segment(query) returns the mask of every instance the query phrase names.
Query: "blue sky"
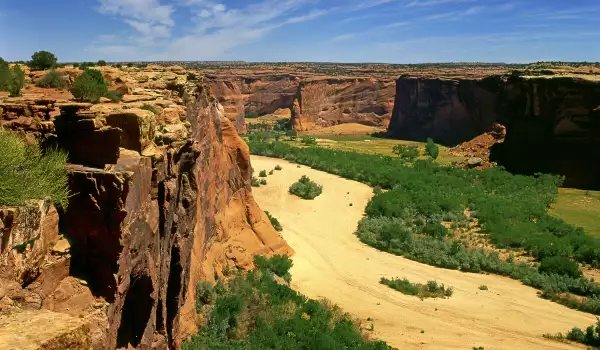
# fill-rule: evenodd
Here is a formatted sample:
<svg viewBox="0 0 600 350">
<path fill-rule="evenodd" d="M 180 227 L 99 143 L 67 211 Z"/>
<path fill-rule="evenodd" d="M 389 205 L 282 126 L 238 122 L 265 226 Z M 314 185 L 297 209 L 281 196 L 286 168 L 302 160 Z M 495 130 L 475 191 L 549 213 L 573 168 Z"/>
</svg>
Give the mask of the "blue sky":
<svg viewBox="0 0 600 350">
<path fill-rule="evenodd" d="M 257 0 L 0 0 L 0 56 L 8 60 L 27 60 L 34 51 L 44 49 L 56 53 L 60 61 L 104 60 L 215 60 L 421 63 L 426 62 L 529 62 L 541 60 L 585 61 L 600 61 L 600 0 Z"/>
</svg>

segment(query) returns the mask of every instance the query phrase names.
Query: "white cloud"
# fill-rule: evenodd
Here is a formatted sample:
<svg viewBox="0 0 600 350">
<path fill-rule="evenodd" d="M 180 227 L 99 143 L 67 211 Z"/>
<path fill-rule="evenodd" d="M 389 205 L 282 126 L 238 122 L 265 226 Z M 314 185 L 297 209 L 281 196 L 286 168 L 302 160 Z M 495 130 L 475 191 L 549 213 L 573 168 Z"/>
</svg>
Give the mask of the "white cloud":
<svg viewBox="0 0 600 350">
<path fill-rule="evenodd" d="M 100 4 L 99 11 L 105 13 L 118 15 L 127 18 L 131 18 L 142 21 L 159 23 L 168 26 L 173 26 L 174 23 L 171 17 L 173 12 L 172 6 L 165 5 L 161 5 L 159 0 L 100 0 Z"/>
<path fill-rule="evenodd" d="M 415 0 L 413 1 L 412 1 L 406 5 L 407 7 L 424 6 L 432 6 L 445 4 L 454 3 L 459 3 L 474 2 L 478 0 Z"/>
<path fill-rule="evenodd" d="M 297 23 L 312 20 L 327 14 L 332 11 L 330 10 L 324 10 L 320 9 L 322 10 L 313 10 L 308 13 L 308 14 L 295 17 L 289 19 L 284 22 L 290 24 L 293 23 Z"/>
<path fill-rule="evenodd" d="M 457 11 L 442 13 L 434 14 L 424 17 L 424 19 L 429 20 L 456 20 L 466 16 L 474 15 L 482 12 L 484 8 L 483 6 L 476 6 L 467 9 L 463 11 Z"/>
<path fill-rule="evenodd" d="M 357 34 L 353 33 L 347 33 L 349 34 L 344 34 L 336 36 L 330 39 L 331 42 L 336 42 L 347 41 L 355 38 Z"/>
<path fill-rule="evenodd" d="M 410 25 L 410 22 L 394 22 L 396 23 L 392 23 L 380 26 L 377 28 L 392 28 L 406 26 Z"/>
</svg>

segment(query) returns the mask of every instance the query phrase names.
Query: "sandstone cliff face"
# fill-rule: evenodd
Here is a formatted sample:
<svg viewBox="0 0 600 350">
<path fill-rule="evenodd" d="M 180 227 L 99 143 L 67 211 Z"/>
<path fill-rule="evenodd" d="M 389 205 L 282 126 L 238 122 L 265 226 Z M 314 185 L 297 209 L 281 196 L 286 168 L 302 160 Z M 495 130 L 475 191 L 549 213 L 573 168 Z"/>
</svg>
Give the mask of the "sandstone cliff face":
<svg viewBox="0 0 600 350">
<path fill-rule="evenodd" d="M 40 340 L 56 342 L 69 330 L 73 330 L 78 344 L 91 344 L 95 349 L 134 348 L 179 348 L 185 336 L 196 330 L 195 287 L 198 282 L 222 276 L 222 268 L 250 268 L 254 254 L 291 253 L 289 248 L 254 201 L 250 186 L 251 168 L 247 146 L 239 137 L 234 126 L 205 84 L 181 83 L 175 96 L 173 87 L 161 90 L 161 82 L 149 80 L 141 84 L 154 83 L 157 89 L 133 87 L 127 103 L 91 105 L 64 101 L 19 100 L 1 103 L 0 118 L 4 126 L 69 150 L 70 189 L 74 194 L 66 210 L 60 210 L 60 220 L 51 206 L 40 205 L 34 220 L 20 220 L 17 214 L 31 212 L 24 209 L 1 210 L 3 237 L 0 284 L 17 283 L 11 296 L 24 296 L 0 301 L 0 329 L 4 313 L 31 310 L 37 313 L 29 327 L 20 331 L 34 339 L 37 327 L 42 327 L 50 311 L 74 318 L 70 327 L 57 327 L 57 334 Z M 161 107 L 158 115 L 138 108 L 141 102 Z M 19 224 L 28 221 L 33 229 L 25 230 Z M 88 330 L 81 338 L 81 326 Z M 31 236 L 39 237 L 31 245 Z"/>
<path fill-rule="evenodd" d="M 292 127 L 297 130 L 306 130 L 350 122 L 355 122 L 379 126 L 386 126 L 392 112 L 395 90 L 393 81 L 388 79 L 381 80 L 369 78 L 330 78 L 298 77 L 287 74 L 280 75 L 248 76 L 209 76 L 211 88 L 225 108 L 225 112 L 230 120 L 238 120 L 246 114 L 273 114 L 279 109 L 286 109 L 297 110 L 292 115 Z M 296 104 L 299 109 L 294 109 Z"/>
<path fill-rule="evenodd" d="M 392 137 L 422 141 L 431 136 L 438 143 L 453 145 L 469 140 L 489 130 L 495 121 L 506 126 L 506 137 L 504 143 L 495 145 L 492 150 L 491 159 L 506 167 L 510 171 L 528 174 L 539 172 L 555 173 L 566 175 L 565 185 L 588 188 L 600 188 L 600 136 L 599 114 L 593 110 L 600 105 L 600 83 L 586 80 L 570 78 L 512 78 L 494 76 L 478 80 L 456 80 L 401 78 L 397 80 L 395 105 L 388 131 Z"/>
</svg>

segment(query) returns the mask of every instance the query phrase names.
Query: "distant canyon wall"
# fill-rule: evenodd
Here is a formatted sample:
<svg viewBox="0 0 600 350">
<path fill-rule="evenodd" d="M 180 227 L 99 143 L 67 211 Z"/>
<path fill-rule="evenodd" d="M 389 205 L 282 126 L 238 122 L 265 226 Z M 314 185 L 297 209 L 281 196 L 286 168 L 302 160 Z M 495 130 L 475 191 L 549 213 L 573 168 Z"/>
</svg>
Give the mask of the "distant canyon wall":
<svg viewBox="0 0 600 350">
<path fill-rule="evenodd" d="M 226 116 L 231 120 L 235 120 L 239 130 L 243 129 L 243 116 L 249 114 L 261 115 L 271 114 L 280 109 L 290 109 L 292 113 L 291 125 L 293 129 L 301 131 L 352 122 L 376 126 L 387 126 L 393 107 L 395 88 L 393 80 L 381 80 L 370 78 L 303 78 L 287 74 L 256 77 L 231 76 L 233 77 L 213 76 L 208 77 L 213 92 L 224 107 Z"/>
<path fill-rule="evenodd" d="M 505 143 L 495 145 L 492 150 L 491 159 L 506 167 L 511 172 L 529 174 L 539 172 L 560 174 L 566 177 L 565 186 L 600 189 L 600 82 L 565 77 L 545 78 L 529 78 L 493 76 L 478 80 L 454 80 L 411 78 L 404 77 L 397 80 L 395 104 L 388 132 L 394 138 L 422 141 L 429 137 L 442 144 L 452 146 L 486 132 L 496 121 L 507 127 Z"/>
</svg>

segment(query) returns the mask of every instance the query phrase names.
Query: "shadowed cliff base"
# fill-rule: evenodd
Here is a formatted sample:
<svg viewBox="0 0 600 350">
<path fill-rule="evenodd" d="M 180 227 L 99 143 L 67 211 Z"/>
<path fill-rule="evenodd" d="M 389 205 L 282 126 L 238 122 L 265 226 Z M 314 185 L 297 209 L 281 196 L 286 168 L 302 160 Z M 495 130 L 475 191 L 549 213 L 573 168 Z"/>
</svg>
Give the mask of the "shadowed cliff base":
<svg viewBox="0 0 600 350">
<path fill-rule="evenodd" d="M 586 189 L 600 189 L 600 110 L 600 82 L 570 77 L 523 77 L 511 75 L 507 76 L 491 76 L 483 79 L 455 80 L 402 77 L 397 80 L 395 105 L 388 132 L 389 136 L 401 139 L 422 141 L 431 136 L 436 142 L 448 146 L 454 146 L 486 132 L 496 121 L 506 126 L 506 138 L 504 142 L 493 147 L 490 158 L 511 172 L 520 174 L 551 173 L 565 176 L 564 186 Z"/>
</svg>

